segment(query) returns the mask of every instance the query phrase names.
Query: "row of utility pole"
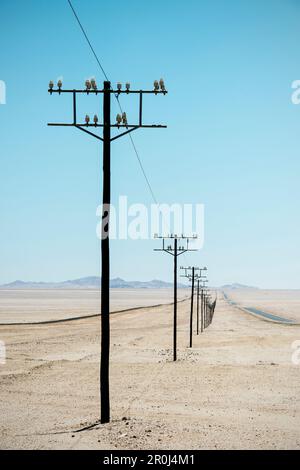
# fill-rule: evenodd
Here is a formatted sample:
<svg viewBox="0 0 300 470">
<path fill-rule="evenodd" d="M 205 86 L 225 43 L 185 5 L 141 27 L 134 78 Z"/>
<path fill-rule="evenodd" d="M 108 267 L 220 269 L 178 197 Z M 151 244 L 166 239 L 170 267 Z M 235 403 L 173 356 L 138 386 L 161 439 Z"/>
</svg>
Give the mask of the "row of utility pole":
<svg viewBox="0 0 300 470">
<path fill-rule="evenodd" d="M 177 257 L 187 252 L 197 250 L 189 248 L 189 242 L 192 237 L 188 237 L 183 235 L 179 236 L 170 234 L 172 235 L 162 236 L 155 235 L 155 238 L 162 239 L 162 248 L 153 250 L 156 251 L 160 251 L 165 252 L 173 256 L 174 260 L 174 303 L 173 326 L 173 360 L 176 361 L 177 359 L 177 274 L 178 270 L 177 265 Z M 166 245 L 166 240 L 172 240 L 170 241 Z M 173 241 L 173 247 L 171 242 Z"/>
<path fill-rule="evenodd" d="M 200 268 L 194 266 L 182 267 L 179 268 L 184 271 L 181 277 L 187 278 L 191 283 L 191 298 L 189 324 L 189 347 L 192 348 L 193 344 L 193 339 L 194 323 L 193 319 L 194 309 L 195 283 L 197 283 L 196 290 L 196 332 L 198 336 L 200 327 L 202 332 L 211 324 L 214 313 L 216 302 L 216 298 L 213 302 L 210 293 L 207 287 L 208 279 L 202 272 L 207 272 L 207 267 Z M 177 286 L 177 257 L 184 253 L 197 250 L 189 248 L 189 242 L 191 238 L 195 239 L 197 236 L 189 237 L 182 235 L 171 234 L 167 236 L 161 236 L 155 235 L 155 238 L 162 240 L 162 248 L 153 250 L 156 251 L 165 252 L 173 256 L 174 260 L 174 301 L 173 306 L 174 310 L 173 317 L 173 361 L 177 361 Z M 171 240 L 171 242 L 166 243 L 166 240 Z M 173 246 L 171 243 L 173 240 Z"/>
<path fill-rule="evenodd" d="M 62 81 L 58 80 L 56 88 L 52 81 L 50 81 L 48 91 L 50 95 L 55 94 L 59 95 L 66 94 L 72 97 L 72 117 L 69 122 L 54 122 L 47 124 L 50 126 L 69 127 L 80 131 L 102 142 L 103 157 L 102 222 L 101 251 L 101 347 L 100 370 L 100 423 L 108 423 L 110 419 L 109 369 L 110 361 L 110 244 L 109 238 L 110 222 L 111 180 L 111 142 L 140 128 L 149 129 L 160 129 L 168 127 L 160 124 L 149 124 L 143 122 L 143 95 L 166 95 L 167 91 L 163 79 L 155 80 L 152 90 L 132 90 L 129 82 L 123 88 L 119 82 L 114 90 L 110 81 L 104 81 L 103 87 L 99 88 L 94 78 L 85 82 L 84 88 L 63 89 Z M 215 304 L 210 298 L 202 274 L 207 268 L 189 268 L 184 268 L 186 276 L 192 283 L 190 322 L 190 347 L 192 347 L 194 292 L 195 280 L 197 284 L 197 334 L 199 334 L 199 295 L 201 299 L 201 333 L 209 325 L 212 320 Z M 161 236 L 156 237 L 162 239 L 162 248 L 155 250 L 166 252 L 174 257 L 174 307 L 173 330 L 173 360 L 177 360 L 177 258 L 183 253 L 196 250 L 189 247 L 189 241 L 196 236 L 175 235 Z M 78 119 L 78 112 L 77 105 L 78 97 L 85 96 L 98 96 L 102 98 L 102 103 L 99 107 L 102 111 L 102 119 L 98 118 L 97 111 L 92 119 L 87 114 L 83 120 Z M 128 122 L 127 113 L 122 110 L 119 100 L 120 95 L 133 95 L 138 97 L 138 122 Z M 112 95 L 117 99 L 121 112 L 116 115 L 116 120 L 112 124 L 111 113 L 111 99 Z"/>
<path fill-rule="evenodd" d="M 199 335 L 199 304 L 200 290 L 201 292 L 201 333 L 204 330 L 205 318 L 207 307 L 208 292 L 205 285 L 208 281 L 204 275 L 202 275 L 202 271 L 207 271 L 207 267 L 202 268 L 188 266 L 190 267 L 180 267 L 185 273 L 180 277 L 184 277 L 191 281 L 191 296 L 190 319 L 190 342 L 189 344 L 191 348 L 193 344 L 193 318 L 194 302 L 195 286 L 195 282 L 197 282 L 196 290 L 197 310 L 196 309 L 197 314 L 196 329 L 197 335 Z"/>
</svg>

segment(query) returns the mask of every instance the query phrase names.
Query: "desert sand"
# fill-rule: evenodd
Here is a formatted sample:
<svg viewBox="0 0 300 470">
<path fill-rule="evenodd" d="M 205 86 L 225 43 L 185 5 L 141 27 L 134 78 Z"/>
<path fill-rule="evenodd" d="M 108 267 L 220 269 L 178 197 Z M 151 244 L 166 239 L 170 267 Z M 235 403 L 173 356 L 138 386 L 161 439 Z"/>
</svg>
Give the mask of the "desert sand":
<svg viewBox="0 0 300 470">
<path fill-rule="evenodd" d="M 22 290 L 8 289 L 0 289 L 0 324 L 23 323 L 37 323 L 47 321 L 59 321 L 64 319 L 96 315 L 100 313 L 100 291 L 93 289 L 26 289 Z M 117 289 L 115 288 L 111 290 L 111 310 L 112 312 L 141 307 L 172 303 L 173 299 L 173 289 Z M 181 300 L 189 295 L 189 289 L 178 289 L 178 299 Z"/>
<path fill-rule="evenodd" d="M 6 365 L 0 365 L 0 449 L 274 449 L 300 449 L 300 366 L 292 363 L 292 343 L 300 338 L 300 327 L 264 321 L 229 305 L 219 292 L 213 323 L 204 333 L 194 337 L 194 348 L 188 348 L 189 300 L 178 303 L 179 322 L 178 337 L 179 346 L 177 363 L 172 363 L 172 305 L 145 308 L 111 315 L 111 404 L 112 422 L 83 431 L 79 430 L 96 422 L 99 417 L 99 344 L 100 318 L 96 317 L 50 324 L 30 325 L 0 325 L 0 340 L 5 341 L 7 352 Z"/>
</svg>

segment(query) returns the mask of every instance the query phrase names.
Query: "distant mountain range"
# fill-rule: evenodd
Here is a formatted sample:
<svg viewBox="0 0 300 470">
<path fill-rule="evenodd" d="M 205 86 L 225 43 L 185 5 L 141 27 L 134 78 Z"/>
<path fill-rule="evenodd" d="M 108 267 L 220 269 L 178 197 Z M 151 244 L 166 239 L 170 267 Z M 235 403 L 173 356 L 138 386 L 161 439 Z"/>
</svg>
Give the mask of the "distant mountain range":
<svg viewBox="0 0 300 470">
<path fill-rule="evenodd" d="M 11 283 L 0 285 L 0 289 L 96 289 L 100 288 L 100 277 L 95 276 L 87 277 L 59 282 L 28 282 L 20 280 L 17 280 Z M 137 289 L 141 288 L 152 289 L 170 288 L 173 287 L 173 283 L 165 282 L 160 280 L 142 281 L 126 281 L 120 278 L 115 278 L 110 281 L 111 288 L 126 288 Z M 188 286 L 183 284 L 178 284 L 178 288 L 184 288 Z"/>
<path fill-rule="evenodd" d="M 59 282 L 38 282 L 17 280 L 8 284 L 0 285 L 0 289 L 100 289 L 100 277 L 94 276 L 87 277 Z M 110 281 L 110 288 L 149 289 L 173 288 L 173 283 L 171 283 L 155 279 L 150 281 L 127 281 L 121 278 L 115 278 Z M 256 289 L 258 288 L 237 283 L 233 283 L 221 286 L 221 289 Z M 178 285 L 179 288 L 185 288 L 190 286 L 180 283 Z"/>
<path fill-rule="evenodd" d="M 226 289 L 258 289 L 257 287 L 249 286 L 237 283 L 231 283 L 233 284 L 229 284 L 221 286 L 221 288 Z"/>
</svg>

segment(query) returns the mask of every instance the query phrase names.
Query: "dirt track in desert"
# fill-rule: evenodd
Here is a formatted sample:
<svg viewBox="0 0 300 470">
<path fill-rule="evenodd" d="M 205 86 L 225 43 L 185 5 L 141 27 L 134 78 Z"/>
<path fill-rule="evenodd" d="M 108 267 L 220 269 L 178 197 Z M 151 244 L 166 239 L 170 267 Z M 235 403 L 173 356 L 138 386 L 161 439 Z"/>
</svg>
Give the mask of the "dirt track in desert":
<svg viewBox="0 0 300 470">
<path fill-rule="evenodd" d="M 220 293 L 213 323 L 202 335 L 194 336 L 194 348 L 188 348 L 189 301 L 179 302 L 178 362 L 173 364 L 171 355 L 172 337 L 172 305 L 148 308 L 111 315 L 112 338 L 111 343 L 111 391 L 112 423 L 79 432 L 81 428 L 93 424 L 99 417 L 99 317 L 45 325 L 0 326 L 0 339 L 6 343 L 7 355 L 6 365 L 0 365 L 0 448 L 5 449 L 21 448 L 48 449 L 66 448 L 84 449 L 300 449 L 300 366 L 292 363 L 292 343 L 300 338 L 300 327 L 282 325 L 262 320 L 229 305 Z"/>
</svg>

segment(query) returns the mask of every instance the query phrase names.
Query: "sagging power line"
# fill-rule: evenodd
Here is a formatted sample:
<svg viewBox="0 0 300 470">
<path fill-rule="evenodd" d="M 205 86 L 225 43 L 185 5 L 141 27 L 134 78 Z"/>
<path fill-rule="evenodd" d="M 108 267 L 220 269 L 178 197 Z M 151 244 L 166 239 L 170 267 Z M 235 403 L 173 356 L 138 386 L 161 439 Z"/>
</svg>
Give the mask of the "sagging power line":
<svg viewBox="0 0 300 470">
<path fill-rule="evenodd" d="M 80 28 L 99 67 L 104 76 L 106 81 L 111 81 L 108 76 L 96 52 L 80 19 L 71 1 L 72 0 L 67 0 L 69 5 Z M 145 170 L 140 156 L 132 136 L 133 135 L 129 134 L 129 138 L 142 173 L 152 198 L 155 204 L 158 205 L 158 201 L 156 197 L 148 176 Z M 114 94 L 117 101 L 118 106 L 120 110 L 121 114 L 123 114 L 123 109 L 119 100 L 119 93 Z"/>
</svg>

